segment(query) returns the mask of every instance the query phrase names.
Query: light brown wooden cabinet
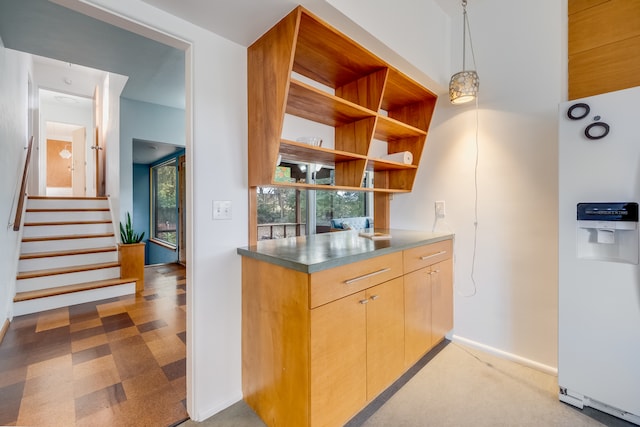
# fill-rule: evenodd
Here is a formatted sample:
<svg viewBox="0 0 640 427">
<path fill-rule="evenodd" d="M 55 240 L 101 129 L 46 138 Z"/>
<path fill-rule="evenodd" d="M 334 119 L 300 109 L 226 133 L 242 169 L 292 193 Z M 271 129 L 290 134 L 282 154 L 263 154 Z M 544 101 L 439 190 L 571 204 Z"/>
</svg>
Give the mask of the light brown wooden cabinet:
<svg viewBox="0 0 640 427">
<path fill-rule="evenodd" d="M 405 300 L 405 366 L 411 366 L 427 352 L 444 338 L 445 334 L 453 328 L 453 283 L 452 270 L 453 266 L 452 249 L 452 240 L 447 240 L 440 242 L 404 251 L 404 260 L 405 274 L 404 278 Z"/>
<path fill-rule="evenodd" d="M 321 425 L 336 426 L 341 425 L 355 414 L 400 376 L 404 368 L 403 338 L 404 334 L 403 279 L 400 277 L 332 302 L 311 310 L 311 426 Z"/>
<path fill-rule="evenodd" d="M 285 183 L 275 180 L 277 160 L 328 165 L 335 168 L 335 189 L 362 189 L 365 171 L 375 171 L 373 191 L 388 192 L 406 192 L 412 189 L 437 97 L 436 95 L 337 31 L 302 7 L 297 7 L 248 48 L 249 183 L 250 187 L 280 185 L 291 185 L 310 188 L 328 188 L 311 182 L 297 183 Z M 318 147 L 284 139 L 282 133 L 285 113 L 334 128 L 334 148 Z M 412 164 L 386 160 L 371 155 L 370 149 L 373 139 L 386 142 L 388 154 L 410 150 L 413 156 Z"/>
<path fill-rule="evenodd" d="M 452 282 L 452 270 L 451 241 L 447 240 L 402 251 L 395 252 L 308 274 L 245 256 L 242 260 L 243 303 L 243 391 L 245 400 L 269 426 L 341 426 L 390 385 L 417 360 L 437 343 L 452 326 Z"/>
</svg>

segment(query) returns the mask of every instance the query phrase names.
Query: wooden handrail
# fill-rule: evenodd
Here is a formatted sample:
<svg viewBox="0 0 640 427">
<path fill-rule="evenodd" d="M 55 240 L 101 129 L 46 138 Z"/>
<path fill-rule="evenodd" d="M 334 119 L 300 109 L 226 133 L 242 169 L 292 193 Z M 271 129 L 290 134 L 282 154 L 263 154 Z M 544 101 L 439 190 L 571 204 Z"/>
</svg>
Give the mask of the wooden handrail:
<svg viewBox="0 0 640 427">
<path fill-rule="evenodd" d="M 25 198 L 26 194 L 26 189 L 28 173 L 33 142 L 33 136 L 31 136 L 28 146 L 24 169 L 22 179 L 17 207 L 14 221 L 13 226 L 13 231 L 18 231 L 21 224 Z"/>
</svg>

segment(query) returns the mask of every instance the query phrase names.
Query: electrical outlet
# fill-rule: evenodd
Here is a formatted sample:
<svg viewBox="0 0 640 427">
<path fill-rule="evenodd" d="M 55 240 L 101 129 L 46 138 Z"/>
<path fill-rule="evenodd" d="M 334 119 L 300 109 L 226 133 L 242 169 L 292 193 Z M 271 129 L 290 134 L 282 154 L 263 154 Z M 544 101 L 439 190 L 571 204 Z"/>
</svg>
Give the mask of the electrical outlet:
<svg viewBox="0 0 640 427">
<path fill-rule="evenodd" d="M 446 214 L 445 207 L 445 202 L 443 201 L 435 201 L 435 212 L 436 218 L 444 218 Z"/>
</svg>

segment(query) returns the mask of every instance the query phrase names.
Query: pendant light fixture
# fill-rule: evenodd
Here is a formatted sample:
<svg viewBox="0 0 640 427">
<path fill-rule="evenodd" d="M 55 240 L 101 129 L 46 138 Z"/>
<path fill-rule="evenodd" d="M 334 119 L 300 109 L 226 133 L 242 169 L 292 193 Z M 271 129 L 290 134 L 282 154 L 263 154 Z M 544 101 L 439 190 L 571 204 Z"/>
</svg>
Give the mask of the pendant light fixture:
<svg viewBox="0 0 640 427">
<path fill-rule="evenodd" d="M 474 66 L 475 69 L 475 59 L 474 55 L 470 29 L 466 10 L 467 0 L 462 0 L 463 14 L 463 44 L 462 71 L 453 75 L 450 80 L 449 89 L 450 100 L 452 104 L 462 104 L 476 99 L 479 87 L 479 79 L 475 70 L 466 70 L 466 37 L 467 29 L 469 32 L 469 40 Z"/>
<path fill-rule="evenodd" d="M 67 148 L 71 146 L 67 145 L 64 148 L 64 149 L 59 152 L 59 156 L 63 158 L 64 159 L 69 159 L 72 155 L 71 151 Z"/>
</svg>

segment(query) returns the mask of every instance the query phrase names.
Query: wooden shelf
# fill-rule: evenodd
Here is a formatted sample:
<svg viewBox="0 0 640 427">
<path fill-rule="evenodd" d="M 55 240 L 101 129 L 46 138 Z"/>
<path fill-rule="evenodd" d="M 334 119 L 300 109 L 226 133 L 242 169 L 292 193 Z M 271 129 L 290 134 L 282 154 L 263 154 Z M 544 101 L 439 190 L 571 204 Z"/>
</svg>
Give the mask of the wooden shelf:
<svg viewBox="0 0 640 427">
<path fill-rule="evenodd" d="M 367 165 L 367 170 L 376 172 L 383 171 L 409 170 L 417 170 L 418 166 L 411 164 L 407 164 L 385 160 L 386 159 L 369 158 Z"/>
<path fill-rule="evenodd" d="M 374 137 L 377 139 L 385 141 L 390 141 L 400 139 L 415 137 L 426 137 L 426 132 L 410 125 L 408 125 L 390 117 L 382 116 L 378 116 Z"/>
<path fill-rule="evenodd" d="M 299 142 L 285 140 L 281 140 L 280 147 L 280 152 L 283 160 L 287 160 L 305 163 L 320 163 L 329 166 L 335 166 L 335 164 L 354 160 L 367 160 L 366 156 L 343 151 L 339 151 L 331 149 L 313 146 Z"/>
<path fill-rule="evenodd" d="M 407 105 L 424 102 L 426 100 L 436 100 L 437 96 L 432 92 L 415 82 L 395 69 L 390 67 L 381 106 L 384 111 L 391 111 L 399 109 Z M 423 130 L 427 130 L 425 127 Z"/>
<path fill-rule="evenodd" d="M 304 8 L 299 7 L 291 13 L 298 15 L 299 28 L 293 66 L 293 71 L 333 88 L 341 87 L 364 76 L 386 67 L 386 63 L 308 12 Z"/>
<path fill-rule="evenodd" d="M 277 158 L 293 162 L 322 164 L 335 167 L 335 186 L 329 187 L 338 190 L 380 191 L 384 193 L 411 191 L 422 152 L 437 96 L 303 8 L 297 7 L 264 35 L 248 48 L 249 100 L 249 181 L 250 187 L 265 186 L 295 186 L 314 189 L 314 184 L 275 182 L 275 175 Z M 281 139 L 285 113 L 334 128 L 334 149 L 314 147 Z M 410 151 L 414 159 L 413 166 L 368 157 L 372 139 L 387 141 L 388 153 Z M 364 175 L 367 170 L 374 171 L 379 177 L 372 188 L 361 188 Z"/>
<path fill-rule="evenodd" d="M 350 192 L 357 191 L 372 191 L 372 188 L 364 187 L 359 187 L 335 185 L 322 184 L 302 183 L 293 183 L 279 182 L 270 186 L 300 188 L 309 189 L 329 191 L 346 191 Z M 410 190 L 406 190 L 397 188 L 376 188 L 374 191 L 384 193 L 406 193 Z"/>
<path fill-rule="evenodd" d="M 435 94 L 341 33 L 299 5 L 248 48 L 248 182 L 252 192 L 259 186 L 278 186 L 343 191 L 373 191 L 375 224 L 383 229 L 389 225 L 389 194 L 412 191 L 437 98 Z M 283 139 L 283 127 L 287 114 L 334 128 L 334 149 L 308 146 Z M 278 157 L 289 162 L 321 164 L 334 167 L 334 186 L 298 182 L 294 183 L 275 181 Z M 387 142 L 387 153 L 410 151 L 413 157 L 413 164 L 409 165 L 372 158 L 370 151 L 373 139 Z M 250 241 L 254 241 L 256 228 L 255 199 L 250 197 Z M 367 171 L 374 171 L 373 188 L 361 187 Z"/>
<path fill-rule="evenodd" d="M 289 114 L 334 127 L 347 124 L 370 117 L 375 117 L 376 113 L 358 105 L 320 90 L 302 82 L 291 79 L 286 111 Z"/>
</svg>

